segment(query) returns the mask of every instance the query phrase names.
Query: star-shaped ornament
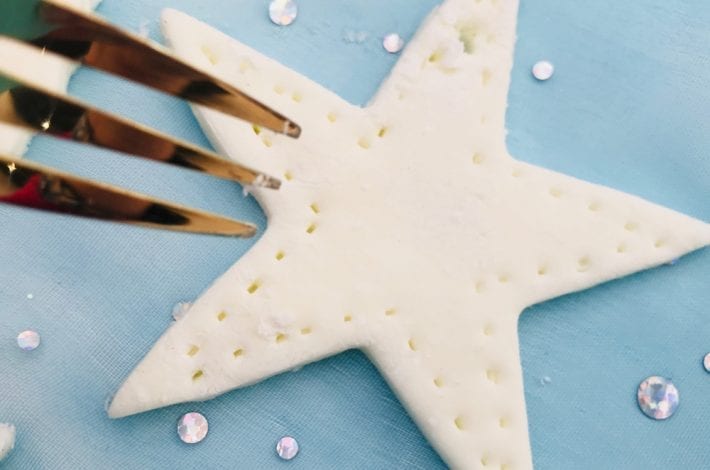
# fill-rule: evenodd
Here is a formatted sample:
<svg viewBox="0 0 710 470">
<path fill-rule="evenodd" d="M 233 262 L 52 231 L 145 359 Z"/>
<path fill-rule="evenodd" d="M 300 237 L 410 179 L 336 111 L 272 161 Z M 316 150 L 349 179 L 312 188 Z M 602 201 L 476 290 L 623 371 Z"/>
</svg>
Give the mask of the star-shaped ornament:
<svg viewBox="0 0 710 470">
<path fill-rule="evenodd" d="M 518 316 L 529 305 L 667 262 L 710 242 L 710 225 L 628 195 L 517 161 L 506 152 L 504 118 L 514 44 L 517 1 L 447 0 L 426 21 L 371 104 L 365 108 L 353 106 L 322 87 L 186 15 L 170 10 L 163 15 L 166 35 L 178 54 L 225 78 L 300 122 L 305 132 L 297 142 L 203 109 L 196 112 L 215 145 L 227 155 L 285 179 L 281 191 L 254 191 L 269 219 L 267 231 L 254 247 L 204 293 L 184 317 L 173 324 L 124 383 L 110 405 L 109 415 L 119 417 L 186 401 L 205 400 L 351 348 L 361 348 L 376 365 L 434 447 L 452 468 L 527 468 L 532 467 L 517 335 Z"/>
</svg>

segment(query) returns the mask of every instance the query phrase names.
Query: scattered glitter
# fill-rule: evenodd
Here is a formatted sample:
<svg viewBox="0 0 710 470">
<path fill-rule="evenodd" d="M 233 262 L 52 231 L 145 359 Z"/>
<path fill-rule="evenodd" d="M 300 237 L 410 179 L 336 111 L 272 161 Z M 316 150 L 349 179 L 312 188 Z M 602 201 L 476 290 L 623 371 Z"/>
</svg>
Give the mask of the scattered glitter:
<svg viewBox="0 0 710 470">
<path fill-rule="evenodd" d="M 703 365 L 706 371 L 710 373 L 710 353 L 707 353 L 704 357 L 703 361 Z"/>
<path fill-rule="evenodd" d="M 362 31 L 346 30 L 343 34 L 343 38 L 345 42 L 350 43 L 354 43 L 359 44 L 364 43 L 368 38 L 370 34 L 366 31 Z"/>
<path fill-rule="evenodd" d="M 289 436 L 281 437 L 276 446 L 276 451 L 279 457 L 284 460 L 290 460 L 296 457 L 299 451 L 299 447 L 298 443 L 294 438 Z"/>
<path fill-rule="evenodd" d="M 553 64 L 548 61 L 543 60 L 538 62 L 533 66 L 532 71 L 533 76 L 538 80 L 543 81 L 547 80 L 551 78 L 554 72 L 554 68 Z"/>
<path fill-rule="evenodd" d="M 173 307 L 172 312 L 172 316 L 175 321 L 177 321 L 183 318 L 192 306 L 191 302 L 179 302 Z"/>
<path fill-rule="evenodd" d="M 40 344 L 40 335 L 35 331 L 27 330 L 20 333 L 17 337 L 17 343 L 20 348 L 26 351 L 31 351 L 37 348 Z"/>
<path fill-rule="evenodd" d="M 383 42 L 383 46 L 386 51 L 393 54 L 397 53 L 401 51 L 404 45 L 404 41 L 398 34 L 394 33 L 390 33 L 384 37 Z"/>
<path fill-rule="evenodd" d="M 179 438 L 184 442 L 190 444 L 200 443 L 206 436 L 208 432 L 208 422 L 204 415 L 196 412 L 192 412 L 184 415 L 178 420 L 177 430 Z"/>
<path fill-rule="evenodd" d="M 31 300 L 35 297 L 34 296 L 32 293 L 28 293 L 26 297 Z"/>
<path fill-rule="evenodd" d="M 670 379 L 657 376 L 651 376 L 641 382 L 638 389 L 637 398 L 639 406 L 644 414 L 653 419 L 658 420 L 663 420 L 668 418 L 674 414 L 679 404 L 679 395 L 678 391 Z"/>
<path fill-rule="evenodd" d="M 269 6 L 269 15 L 272 22 L 281 26 L 288 26 L 296 19 L 298 12 L 297 4 L 292 0 L 272 0 Z"/>
<path fill-rule="evenodd" d="M 540 384 L 544 386 L 549 384 L 553 381 L 552 380 L 549 376 L 545 376 L 540 379 Z"/>
</svg>

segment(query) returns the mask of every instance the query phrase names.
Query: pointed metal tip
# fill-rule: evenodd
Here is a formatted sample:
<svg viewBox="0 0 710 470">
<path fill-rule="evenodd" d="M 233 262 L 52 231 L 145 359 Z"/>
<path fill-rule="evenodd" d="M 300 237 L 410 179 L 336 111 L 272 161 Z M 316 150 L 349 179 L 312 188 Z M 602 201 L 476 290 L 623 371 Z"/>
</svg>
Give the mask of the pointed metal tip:
<svg viewBox="0 0 710 470">
<path fill-rule="evenodd" d="M 262 178 L 260 186 L 270 189 L 278 190 L 281 186 L 281 181 L 273 177 L 266 175 L 259 175 L 263 177 Z"/>
<path fill-rule="evenodd" d="M 293 138 L 299 138 L 301 134 L 301 127 L 298 125 L 290 121 L 286 121 L 284 125 L 284 133 L 289 136 Z"/>
</svg>

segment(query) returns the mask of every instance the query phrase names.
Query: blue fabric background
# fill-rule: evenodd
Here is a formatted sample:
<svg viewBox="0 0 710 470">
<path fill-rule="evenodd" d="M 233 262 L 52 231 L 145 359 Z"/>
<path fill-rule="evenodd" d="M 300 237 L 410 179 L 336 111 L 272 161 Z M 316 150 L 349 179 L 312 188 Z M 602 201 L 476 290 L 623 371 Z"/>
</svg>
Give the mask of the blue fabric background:
<svg viewBox="0 0 710 470">
<path fill-rule="evenodd" d="M 1 467 L 12 469 L 158 468 L 339 469 L 440 468 L 444 467 L 371 364 L 358 351 L 349 352 L 205 403 L 180 405 L 117 421 L 106 419 L 104 402 L 168 325 L 173 304 L 194 298 L 251 246 L 253 242 L 149 231 L 53 216 L 0 206 L 0 420 L 18 425 L 17 447 Z M 522 0 L 508 118 L 510 149 L 518 158 L 638 195 L 710 222 L 710 4 L 705 0 L 570 1 Z M 533 457 L 539 469 L 635 468 L 694 469 L 710 467 L 710 376 L 701 368 L 701 356 L 710 350 L 710 249 L 683 258 L 676 266 L 663 267 L 530 308 L 519 321 Z M 294 26 L 279 30 L 266 19 L 266 0 L 104 0 L 99 12 L 123 26 L 159 37 L 157 18 L 162 7 L 173 6 L 193 14 L 318 81 L 354 103 L 366 103 L 397 58 L 383 52 L 378 38 L 393 30 L 409 38 L 437 0 L 300 1 L 301 13 Z M 41 138 L 30 149 L 31 158 L 57 167 L 265 225 L 265 219 L 254 201 L 242 199 L 239 187 L 202 176 Z M 73 94 L 201 144 L 207 144 L 186 105 L 84 70 L 71 82 Z M 667 422 L 652 422 L 640 413 L 634 400 L 637 383 L 653 373 L 672 377 L 681 391 L 679 412 Z M 174 424 L 181 413 L 198 409 L 210 419 L 210 435 L 203 443 L 190 447 L 178 441 Z M 274 454 L 275 441 L 285 433 L 298 437 L 303 451 L 293 462 L 280 462 Z M 30 354 L 15 346 L 16 334 L 27 327 L 42 332 L 42 346 Z M 558 70 L 551 81 L 539 84 L 530 77 L 530 66 L 541 57 L 553 61 Z M 350 43 L 343 38 L 363 30 L 370 35 L 363 44 Z"/>
</svg>

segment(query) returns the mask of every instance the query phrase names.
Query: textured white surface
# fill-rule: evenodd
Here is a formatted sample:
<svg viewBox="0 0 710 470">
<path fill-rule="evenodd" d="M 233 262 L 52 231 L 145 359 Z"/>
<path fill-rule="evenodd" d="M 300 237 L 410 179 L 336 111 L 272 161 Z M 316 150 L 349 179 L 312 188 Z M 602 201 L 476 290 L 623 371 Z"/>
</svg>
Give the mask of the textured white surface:
<svg viewBox="0 0 710 470">
<path fill-rule="evenodd" d="M 15 443 L 15 427 L 10 424 L 0 423 L 0 462 L 11 452 L 14 447 Z"/>
<path fill-rule="evenodd" d="M 67 61 L 57 59 L 49 55 L 43 55 L 39 50 L 26 47 L 19 47 L 17 43 L 0 38 L 0 59 L 3 64 L 14 64 L 13 72 L 18 72 L 23 75 L 28 74 L 35 76 L 39 74 L 42 78 L 42 84 L 56 91 L 65 91 L 71 76 L 75 70 L 75 66 Z M 32 138 L 33 133 L 0 123 L 0 153 L 8 154 L 19 157 L 25 153 Z M 70 5 L 87 11 L 95 8 L 101 0 L 55 0 L 55 2 Z"/>
<path fill-rule="evenodd" d="M 305 130 L 297 142 L 200 109 L 197 115 L 216 146 L 232 157 L 285 179 L 281 192 L 256 191 L 269 219 L 269 228 L 256 246 L 222 277 L 163 336 L 121 387 L 108 410 L 114 418 L 184 401 L 203 400 L 349 348 L 362 348 L 378 367 L 429 440 L 452 468 L 530 468 L 531 464 L 517 336 L 517 317 L 526 306 L 669 261 L 710 242 L 710 226 L 634 197 L 513 160 L 505 149 L 504 116 L 513 49 L 517 3 L 448 0 L 427 20 L 370 106 L 356 108 L 309 80 L 181 13 L 169 11 L 164 16 L 165 33 L 178 54 L 220 75 L 296 120 Z M 431 188 L 425 200 L 417 188 Z"/>
</svg>

